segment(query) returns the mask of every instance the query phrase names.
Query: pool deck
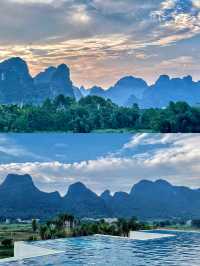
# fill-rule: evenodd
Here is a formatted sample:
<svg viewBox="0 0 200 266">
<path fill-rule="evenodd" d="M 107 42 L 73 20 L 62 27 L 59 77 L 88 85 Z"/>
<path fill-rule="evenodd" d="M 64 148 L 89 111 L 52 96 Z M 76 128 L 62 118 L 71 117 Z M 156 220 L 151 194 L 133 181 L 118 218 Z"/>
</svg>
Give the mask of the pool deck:
<svg viewBox="0 0 200 266">
<path fill-rule="evenodd" d="M 14 257 L 3 259 L 0 260 L 0 265 L 4 262 L 10 262 L 19 261 L 25 259 L 37 257 L 44 256 L 52 255 L 57 254 L 63 253 L 64 251 L 55 250 L 47 248 L 45 248 L 29 244 L 29 243 L 23 241 L 19 241 L 14 243 Z"/>
<path fill-rule="evenodd" d="M 177 236 L 174 234 L 170 234 L 156 233 L 146 230 L 142 231 L 131 231 L 129 237 L 114 236 L 108 235 L 103 235 L 97 234 L 94 236 L 101 236 L 121 239 L 130 240 L 140 240 L 142 241 L 153 240 L 165 238 L 173 237 Z"/>
<path fill-rule="evenodd" d="M 156 233 L 152 233 L 147 231 L 131 231 L 130 234 L 129 238 L 133 240 L 150 240 L 166 238 L 170 237 L 174 237 L 177 235 L 171 234 Z"/>
</svg>

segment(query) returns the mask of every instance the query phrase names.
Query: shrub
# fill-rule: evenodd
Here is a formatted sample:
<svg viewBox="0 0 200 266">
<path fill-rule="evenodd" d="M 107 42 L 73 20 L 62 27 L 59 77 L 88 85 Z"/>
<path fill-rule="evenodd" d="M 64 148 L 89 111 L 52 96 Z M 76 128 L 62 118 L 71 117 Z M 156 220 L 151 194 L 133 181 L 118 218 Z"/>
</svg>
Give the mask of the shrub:
<svg viewBox="0 0 200 266">
<path fill-rule="evenodd" d="M 5 239 L 1 241 L 1 245 L 5 247 L 8 247 L 9 248 L 13 246 L 13 240 L 11 239 Z"/>
</svg>

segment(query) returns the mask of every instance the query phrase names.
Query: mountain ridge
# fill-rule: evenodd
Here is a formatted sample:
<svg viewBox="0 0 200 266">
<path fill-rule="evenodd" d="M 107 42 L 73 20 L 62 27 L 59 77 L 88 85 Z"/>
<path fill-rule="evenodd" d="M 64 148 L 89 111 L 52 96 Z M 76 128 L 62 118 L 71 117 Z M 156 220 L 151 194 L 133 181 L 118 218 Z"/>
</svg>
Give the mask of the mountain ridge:
<svg viewBox="0 0 200 266">
<path fill-rule="evenodd" d="M 163 108 L 167 106 L 170 101 L 185 101 L 191 105 L 198 105 L 200 102 L 200 81 L 193 81 L 192 77 L 189 75 L 182 78 L 172 78 L 167 75 L 160 75 L 153 85 L 148 85 L 144 79 L 132 76 L 126 76 L 121 78 L 112 86 L 106 89 L 105 90 L 98 86 L 94 86 L 89 89 L 75 87 L 70 77 L 70 70 L 68 66 L 64 64 L 61 64 L 56 67 L 52 66 L 49 67 L 39 73 L 34 77 L 30 75 L 27 62 L 17 56 L 16 58 L 10 58 L 4 61 L 0 62 L 0 104 L 39 104 L 43 102 L 48 98 L 53 99 L 60 94 L 74 98 L 78 100 L 89 95 L 96 95 L 113 101 L 117 105 L 129 107 L 136 103 L 142 108 Z"/>
<path fill-rule="evenodd" d="M 129 217 L 136 216 L 142 219 L 159 219 L 182 218 L 186 218 L 190 219 L 200 217 L 200 189 L 193 189 L 182 186 L 175 186 L 164 180 L 160 179 L 154 181 L 146 180 L 142 180 L 134 185 L 131 189 L 129 193 L 125 192 L 115 192 L 112 196 L 109 190 L 104 191 L 101 195 L 98 195 L 82 183 L 78 182 L 70 185 L 67 192 L 62 198 L 58 192 L 51 192 L 49 193 L 41 191 L 36 187 L 31 176 L 26 174 L 26 175 L 9 174 L 0 186 L 0 216 L 12 218 L 29 218 L 34 217 L 46 219 L 61 212 L 67 212 L 79 217 L 101 218 L 110 217 Z"/>
</svg>

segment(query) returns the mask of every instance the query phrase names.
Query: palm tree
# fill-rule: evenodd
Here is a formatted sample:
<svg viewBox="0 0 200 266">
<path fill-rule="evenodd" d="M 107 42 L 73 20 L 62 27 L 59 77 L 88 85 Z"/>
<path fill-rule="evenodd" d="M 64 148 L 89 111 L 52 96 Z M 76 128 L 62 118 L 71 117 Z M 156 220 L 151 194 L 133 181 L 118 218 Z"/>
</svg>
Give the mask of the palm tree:
<svg viewBox="0 0 200 266">
<path fill-rule="evenodd" d="M 32 221 L 32 227 L 34 234 L 36 232 L 38 227 L 37 222 L 34 218 Z"/>
<path fill-rule="evenodd" d="M 48 229 L 46 225 L 41 225 L 40 227 L 40 231 L 39 231 L 41 239 L 43 240 L 47 239 L 47 233 Z"/>
<path fill-rule="evenodd" d="M 68 215 L 68 220 L 70 223 L 70 228 L 71 230 L 74 226 L 74 221 L 75 219 L 73 215 Z"/>
</svg>

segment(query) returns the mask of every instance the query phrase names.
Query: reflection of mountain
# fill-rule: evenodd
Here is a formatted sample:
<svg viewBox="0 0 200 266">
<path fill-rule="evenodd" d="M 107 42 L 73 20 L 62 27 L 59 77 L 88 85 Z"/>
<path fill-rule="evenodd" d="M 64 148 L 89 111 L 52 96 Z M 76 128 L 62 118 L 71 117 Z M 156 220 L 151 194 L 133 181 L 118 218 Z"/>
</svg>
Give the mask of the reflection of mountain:
<svg viewBox="0 0 200 266">
<path fill-rule="evenodd" d="M 70 186 L 66 195 L 62 198 L 58 192 L 49 193 L 43 192 L 37 189 L 29 175 L 13 175 L 8 175 L 0 188 L 0 213 L 2 217 L 23 218 L 33 218 L 31 217 L 46 218 L 61 212 L 67 212 L 80 217 L 127 217 L 136 216 L 145 219 L 150 219 L 179 217 L 184 218 L 194 218 L 200 216 L 200 189 L 194 190 L 184 187 L 173 186 L 169 183 L 163 180 L 158 180 L 154 182 L 144 180 L 134 185 L 130 193 L 121 192 L 117 192 L 112 196 L 107 189 L 101 196 L 97 195 L 80 182 L 74 184 Z"/>
<path fill-rule="evenodd" d="M 0 103 L 32 103 L 37 104 L 42 102 L 48 98 L 52 99 L 61 94 L 75 98 L 78 100 L 82 97 L 89 95 L 95 95 L 110 99 L 116 104 L 124 106 L 131 106 L 136 102 L 141 108 L 157 107 L 161 108 L 167 106 L 170 101 L 185 101 L 192 105 L 200 104 L 200 82 L 194 82 L 190 76 L 182 78 L 176 78 L 170 79 L 170 77 L 166 75 L 160 76 L 153 86 L 148 86 L 146 82 L 142 79 L 129 76 L 121 78 L 115 85 L 105 90 L 100 87 L 95 86 L 87 90 L 83 87 L 80 88 L 74 87 L 70 77 L 70 70 L 66 65 L 62 64 L 56 68 L 57 67 L 50 67 L 40 73 L 34 79 L 30 75 L 26 62 L 19 58 L 12 58 L 1 63 L 0 64 Z"/>
</svg>

